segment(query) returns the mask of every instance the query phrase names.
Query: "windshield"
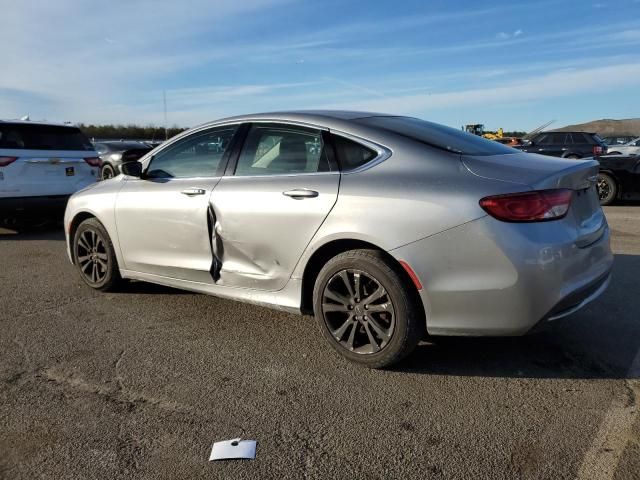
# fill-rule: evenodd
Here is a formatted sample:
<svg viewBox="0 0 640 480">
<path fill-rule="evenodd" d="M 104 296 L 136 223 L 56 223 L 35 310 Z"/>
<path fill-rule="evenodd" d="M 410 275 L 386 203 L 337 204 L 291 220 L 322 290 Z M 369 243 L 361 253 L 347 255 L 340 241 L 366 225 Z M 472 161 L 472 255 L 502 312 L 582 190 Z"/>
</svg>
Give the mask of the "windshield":
<svg viewBox="0 0 640 480">
<path fill-rule="evenodd" d="M 488 155 L 511 154 L 516 153 L 513 149 L 496 142 L 452 128 L 442 125 L 410 117 L 379 116 L 358 119 L 354 122 L 395 133 L 443 150 L 464 155 Z"/>
</svg>

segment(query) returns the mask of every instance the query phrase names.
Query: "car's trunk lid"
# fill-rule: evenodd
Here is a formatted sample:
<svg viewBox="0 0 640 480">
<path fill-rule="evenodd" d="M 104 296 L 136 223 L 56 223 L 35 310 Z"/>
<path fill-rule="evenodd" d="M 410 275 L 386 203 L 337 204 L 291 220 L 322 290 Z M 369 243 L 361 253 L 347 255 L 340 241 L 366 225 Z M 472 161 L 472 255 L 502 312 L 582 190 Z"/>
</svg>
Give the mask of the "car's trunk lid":
<svg viewBox="0 0 640 480">
<path fill-rule="evenodd" d="M 574 191 L 570 210 L 566 217 L 566 221 L 574 221 L 578 231 L 576 243 L 579 248 L 593 243 L 603 234 L 606 223 L 599 201 L 596 184 L 599 167 L 599 163 L 594 159 L 584 160 L 565 159 L 517 152 L 513 154 L 486 156 L 461 156 L 462 162 L 471 173 L 484 178 L 514 183 L 514 192 L 527 189 L 540 190 L 562 188 L 570 189 Z"/>
</svg>

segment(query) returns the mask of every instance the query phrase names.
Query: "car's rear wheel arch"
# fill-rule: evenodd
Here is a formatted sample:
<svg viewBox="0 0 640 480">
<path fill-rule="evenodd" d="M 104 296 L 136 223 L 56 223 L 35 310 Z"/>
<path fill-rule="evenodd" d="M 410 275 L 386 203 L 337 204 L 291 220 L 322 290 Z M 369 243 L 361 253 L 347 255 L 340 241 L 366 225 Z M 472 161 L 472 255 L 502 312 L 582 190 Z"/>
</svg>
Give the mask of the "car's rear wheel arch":
<svg viewBox="0 0 640 480">
<path fill-rule="evenodd" d="M 352 250 L 366 249 L 380 251 L 388 262 L 396 267 L 398 272 L 405 281 L 405 285 L 409 289 L 424 312 L 424 307 L 418 291 L 409 275 L 398 261 L 383 249 L 371 243 L 362 240 L 350 239 L 340 239 L 331 241 L 323 245 L 311 255 L 305 266 L 302 281 L 302 288 L 301 309 L 304 314 L 313 314 L 313 292 L 316 280 L 321 270 L 328 260 L 342 253 Z"/>
</svg>

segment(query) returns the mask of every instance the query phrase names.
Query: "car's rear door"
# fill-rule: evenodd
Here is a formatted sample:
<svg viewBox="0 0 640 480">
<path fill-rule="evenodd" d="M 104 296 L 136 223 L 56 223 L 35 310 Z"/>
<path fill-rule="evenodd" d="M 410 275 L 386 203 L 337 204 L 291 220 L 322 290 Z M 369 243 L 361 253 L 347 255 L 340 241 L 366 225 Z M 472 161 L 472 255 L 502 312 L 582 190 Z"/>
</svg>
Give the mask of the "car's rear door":
<svg viewBox="0 0 640 480">
<path fill-rule="evenodd" d="M 96 181 L 99 161 L 92 145 L 77 127 L 40 124 L 0 122 L 0 197 L 67 196 Z"/>
<path fill-rule="evenodd" d="M 209 198 L 223 172 L 238 129 L 237 124 L 203 129 L 172 142 L 149 159 L 144 160 L 145 168 L 142 178 L 126 177 L 116 200 L 115 213 L 119 242 L 124 263 L 122 268 L 133 271 L 198 282 L 213 283 L 212 273 L 213 259 Z"/>
<path fill-rule="evenodd" d="M 328 136 L 324 130 L 283 123 L 256 123 L 251 126 L 236 165 L 217 185 L 211 197 L 211 203 L 215 218 L 215 232 L 220 254 L 219 284 L 265 290 L 277 290 L 284 287 L 308 244 L 331 210 L 337 199 L 340 177 L 330 148 L 326 144 Z"/>
</svg>

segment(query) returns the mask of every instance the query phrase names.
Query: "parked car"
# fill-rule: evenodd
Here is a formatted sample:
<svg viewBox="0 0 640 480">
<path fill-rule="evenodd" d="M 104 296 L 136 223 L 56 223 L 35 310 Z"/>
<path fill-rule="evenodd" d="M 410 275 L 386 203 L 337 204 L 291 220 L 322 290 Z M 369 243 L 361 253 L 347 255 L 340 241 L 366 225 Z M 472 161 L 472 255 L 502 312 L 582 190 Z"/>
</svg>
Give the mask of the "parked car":
<svg viewBox="0 0 640 480">
<path fill-rule="evenodd" d="M 602 137 L 603 141 L 610 147 L 618 145 L 622 145 L 626 144 L 637 138 L 634 136 L 608 136 L 606 137 Z"/>
<path fill-rule="evenodd" d="M 600 170 L 598 178 L 598 190 L 601 205 L 608 205 L 619 199 L 633 200 L 640 199 L 640 155 L 636 154 L 630 155 L 609 155 L 599 157 L 600 166 Z"/>
<path fill-rule="evenodd" d="M 607 146 L 601 138 L 595 133 L 577 132 L 542 132 L 534 136 L 530 141 L 525 143 L 522 147 L 514 147 L 526 152 L 536 153 L 572 159 L 584 158 L 596 156 L 607 153 Z"/>
<path fill-rule="evenodd" d="M 230 118 L 198 127 L 178 135 L 137 162 L 123 163 L 123 175 L 73 195 L 64 215 L 68 254 L 84 282 L 96 290 L 112 290 L 124 279 L 136 279 L 297 312 L 313 312 L 329 345 L 349 359 L 373 368 L 391 365 L 409 353 L 426 332 L 433 335 L 522 335 L 543 324 L 570 315 L 601 294 L 608 285 L 612 259 L 607 222 L 599 204 L 596 186 L 598 163 L 593 160 L 577 161 L 527 154 L 468 133 L 413 118 L 366 113 L 321 111 L 262 114 Z M 203 147 L 222 138 L 225 148 L 216 152 Z"/>
<path fill-rule="evenodd" d="M 96 182 L 100 165 L 100 161 L 91 143 L 76 126 L 26 121 L 0 121 L 0 214 L 3 218 L 58 210 L 62 212 L 69 196 L 76 191 Z"/>
<path fill-rule="evenodd" d="M 103 180 L 114 177 L 120 173 L 120 167 L 124 162 L 137 160 L 150 151 L 152 147 L 146 143 L 135 141 L 123 141 L 105 141 L 93 143 L 102 161 L 100 177 Z"/>
<path fill-rule="evenodd" d="M 617 145 L 614 147 L 609 147 L 608 152 L 606 153 L 613 155 L 625 155 L 640 154 L 640 136 L 627 143 L 623 145 Z"/>
</svg>

